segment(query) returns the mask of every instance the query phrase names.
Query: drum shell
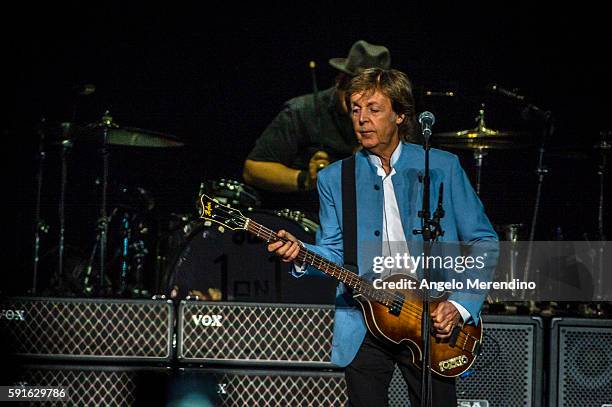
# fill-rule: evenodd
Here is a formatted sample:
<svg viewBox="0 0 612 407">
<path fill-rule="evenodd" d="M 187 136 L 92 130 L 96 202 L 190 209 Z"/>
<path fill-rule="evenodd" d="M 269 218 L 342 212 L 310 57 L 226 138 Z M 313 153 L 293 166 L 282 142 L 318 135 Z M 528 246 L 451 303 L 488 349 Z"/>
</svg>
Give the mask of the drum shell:
<svg viewBox="0 0 612 407">
<path fill-rule="evenodd" d="M 243 230 L 232 231 L 227 229 L 222 233 L 216 225 L 197 220 L 190 223 L 187 229 L 191 229 L 175 253 L 171 256 L 168 286 L 169 293 L 174 288 L 178 288 L 177 298 L 184 298 L 196 290 L 207 294 L 209 287 L 222 291 L 222 301 L 298 303 L 331 304 L 334 300 L 336 282 L 332 279 L 306 276 L 298 279 L 291 275 L 291 264 L 282 262 L 278 257 L 268 252 L 264 242 Z M 273 230 L 284 229 L 306 243 L 314 243 L 315 237 L 312 229 L 294 220 L 281 217 L 272 212 L 259 210 L 244 215 Z"/>
</svg>

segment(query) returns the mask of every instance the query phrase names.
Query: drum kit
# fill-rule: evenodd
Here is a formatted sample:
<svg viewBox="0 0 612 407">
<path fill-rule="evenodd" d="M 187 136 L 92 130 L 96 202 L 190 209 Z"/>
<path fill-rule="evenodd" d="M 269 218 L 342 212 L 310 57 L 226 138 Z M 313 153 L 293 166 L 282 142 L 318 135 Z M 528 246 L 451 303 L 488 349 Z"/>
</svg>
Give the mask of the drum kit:
<svg viewBox="0 0 612 407">
<path fill-rule="evenodd" d="M 476 124 L 475 128 L 434 134 L 433 140 L 436 146 L 459 153 L 466 152 L 473 154 L 475 172 L 473 182 L 476 193 L 482 198 L 483 190 L 483 164 L 486 158 L 494 153 L 506 155 L 517 150 L 530 151 L 537 151 L 537 164 L 535 171 L 537 178 L 534 201 L 527 203 L 534 206 L 529 226 L 517 219 L 513 223 L 493 225 L 503 243 L 500 247 L 500 259 L 495 277 L 497 281 L 511 282 L 518 278 L 524 281 L 543 281 L 549 285 L 555 283 L 539 274 L 543 272 L 533 263 L 535 233 L 540 220 L 543 185 L 545 176 L 549 175 L 549 170 L 544 164 L 544 158 L 559 158 L 565 161 L 587 160 L 598 161 L 597 174 L 599 188 L 596 244 L 600 244 L 602 249 L 606 238 L 604 232 L 604 218 L 605 176 L 607 172 L 607 159 L 611 146 L 610 141 L 612 132 L 601 132 L 599 142 L 588 150 L 572 148 L 549 148 L 544 143 L 552 138 L 554 127 L 551 114 L 531 105 L 542 119 L 543 127 L 539 148 L 534 149 L 533 132 L 497 130 L 487 127 L 485 120 L 485 108 L 482 104 L 475 119 Z M 538 303 L 529 299 L 525 292 L 512 292 L 513 302 L 506 297 L 500 303 L 498 298 L 489 297 L 487 305 L 492 312 L 522 309 L 526 312 L 549 312 L 553 306 L 559 311 L 559 304 L 553 301 L 545 301 Z M 591 298 L 593 302 L 605 299 L 603 291 L 604 271 L 601 266 L 590 271 L 597 287 Z M 561 226 L 557 225 L 550 240 L 563 240 Z M 585 312 L 597 313 L 601 304 L 595 303 L 593 307 L 587 305 Z M 569 309 L 578 307 L 577 303 L 564 305 Z"/>
<path fill-rule="evenodd" d="M 82 125 L 63 123 L 56 125 L 43 124 L 38 128 L 39 142 L 32 287 L 29 293 L 48 295 L 121 297 L 143 298 L 161 292 L 172 297 L 195 297 L 217 300 L 282 301 L 284 297 L 293 301 L 302 297 L 303 302 L 330 302 L 334 287 L 306 282 L 305 286 L 289 279 L 288 266 L 272 257 L 250 237 L 239 233 L 223 233 L 199 219 L 199 207 L 188 213 L 164 215 L 154 211 L 156 203 L 152 193 L 141 186 L 130 186 L 111 181 L 109 168 L 114 152 L 128 152 L 175 149 L 185 146 L 182 141 L 171 135 L 145 129 L 118 126 L 107 112 L 99 122 Z M 101 166 L 101 175 L 95 179 L 99 200 L 95 205 L 99 212 L 92 235 L 85 248 L 66 243 L 66 197 L 69 175 L 69 155 L 74 148 L 81 146 L 94 147 Z M 223 203 L 239 209 L 249 216 L 290 231 L 306 242 L 313 242 L 318 224 L 299 211 L 289 209 L 261 210 L 261 199 L 257 190 L 236 180 L 222 178 L 201 182 L 194 201 L 204 192 Z M 49 152 L 59 148 L 60 181 L 58 206 L 59 222 L 57 244 L 50 249 L 42 251 L 42 237 L 50 232 L 41 212 L 43 184 Z"/>
<path fill-rule="evenodd" d="M 279 301 L 289 298 L 295 303 L 304 292 L 310 295 L 304 302 L 328 302 L 334 287 L 321 287 L 320 282 L 307 289 L 292 286 L 293 280 L 287 280 L 287 266 L 270 256 L 248 236 L 240 232 L 221 234 L 214 225 L 204 223 L 199 217 L 199 209 L 189 213 L 172 214 L 162 226 L 152 213 L 155 201 L 147 190 L 141 187 L 112 186 L 109 182 L 109 162 L 112 151 L 123 148 L 148 149 L 173 149 L 183 147 L 184 143 L 174 136 L 144 129 L 118 126 L 107 112 L 99 122 L 81 126 L 71 123 L 41 127 L 37 184 L 32 293 L 37 293 L 37 273 L 42 259 L 57 258 L 52 275 L 55 292 L 70 290 L 75 295 L 142 297 L 161 292 L 180 298 L 191 296 L 209 299 L 255 301 Z M 103 170 L 97 183 L 100 191 L 99 213 L 91 246 L 80 261 L 66 260 L 65 223 L 65 200 L 67 180 L 67 157 L 75 144 L 96 145 Z M 487 158 L 498 152 L 504 154 L 513 150 L 526 150 L 533 145 L 533 133 L 493 129 L 487 126 L 485 108 L 483 104 L 476 115 L 474 128 L 433 134 L 434 145 L 447 150 L 473 154 L 475 173 L 474 185 L 479 196 L 484 191 L 483 175 Z M 255 189 L 231 178 L 201 181 L 195 201 L 203 192 L 269 225 L 288 230 L 306 242 L 313 242 L 318 224 L 303 213 L 292 209 L 263 210 L 259 192 Z M 52 255 L 39 256 L 41 236 L 48 232 L 48 227 L 41 217 L 41 197 L 44 163 L 49 145 L 60 147 L 61 177 L 59 207 L 59 241 Z M 538 183 L 533 215 L 529 229 L 520 221 L 495 226 L 501 240 L 512 242 L 533 241 L 544 178 L 548 170 L 543 164 L 544 145 L 543 141 L 538 151 Z M 603 239 L 603 215 L 604 177 L 607 171 L 606 160 L 610 147 L 610 132 L 602 134 L 601 142 L 595 147 L 601 159 L 598 171 L 600 184 L 599 231 Z M 501 280 L 512 281 L 526 266 L 511 260 L 509 269 L 503 271 Z M 542 139 L 550 138 L 554 126 L 548 125 Z M 154 275 L 153 284 L 144 283 L 151 269 Z M 577 152 L 552 151 L 568 157 Z M 518 253 L 510 253 L 510 259 L 517 260 Z M 66 285 L 66 275 L 72 281 Z M 321 294 L 313 300 L 313 293 Z"/>
<path fill-rule="evenodd" d="M 145 296 L 149 293 L 145 283 L 145 270 L 149 265 L 148 257 L 155 253 L 149 216 L 156 203 L 150 193 L 142 187 L 130 187 L 110 183 L 109 174 L 110 156 L 113 148 L 122 147 L 162 149 L 182 147 L 184 143 L 170 135 L 148 130 L 118 126 L 107 111 L 100 122 L 83 125 L 68 122 L 57 125 L 50 125 L 44 122 L 39 127 L 38 167 L 36 181 L 35 226 L 32 285 L 30 290 L 32 294 L 42 293 L 58 295 Z M 93 146 L 98 150 L 102 168 L 102 176 L 95 181 L 100 190 L 99 216 L 95 224 L 95 240 L 89 256 L 84 256 L 82 249 L 75 250 L 73 246 L 66 246 L 66 196 L 68 180 L 68 157 L 74 146 Z M 58 245 L 41 256 L 41 238 L 49 232 L 49 226 L 42 218 L 41 209 L 44 173 L 48 150 L 60 148 L 60 182 L 58 206 L 59 222 Z M 41 270 L 47 278 L 47 286 L 39 288 Z M 50 258 L 57 259 L 55 266 L 50 263 Z M 75 259 L 74 252 L 80 253 Z M 112 237 L 108 234 L 112 227 Z M 67 250 L 71 256 L 67 260 Z"/>
</svg>

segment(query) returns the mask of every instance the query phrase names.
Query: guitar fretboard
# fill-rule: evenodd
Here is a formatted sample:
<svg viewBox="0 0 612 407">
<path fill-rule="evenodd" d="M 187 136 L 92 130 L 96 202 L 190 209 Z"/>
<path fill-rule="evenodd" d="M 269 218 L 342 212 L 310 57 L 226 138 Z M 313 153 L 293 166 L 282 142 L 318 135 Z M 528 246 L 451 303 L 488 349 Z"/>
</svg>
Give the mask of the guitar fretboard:
<svg viewBox="0 0 612 407">
<path fill-rule="evenodd" d="M 380 290 L 373 287 L 369 281 L 362 278 L 351 271 L 337 264 L 330 261 L 306 248 L 301 245 L 297 258 L 298 262 L 311 265 L 328 275 L 333 277 L 342 282 L 349 287 L 356 293 L 362 294 L 369 299 L 377 301 L 390 307 L 396 298 L 390 293 L 384 290 Z M 288 240 L 277 236 L 275 232 L 264 226 L 259 224 L 251 219 L 247 219 L 246 224 L 246 230 L 269 243 L 277 241 L 287 242 Z"/>
</svg>

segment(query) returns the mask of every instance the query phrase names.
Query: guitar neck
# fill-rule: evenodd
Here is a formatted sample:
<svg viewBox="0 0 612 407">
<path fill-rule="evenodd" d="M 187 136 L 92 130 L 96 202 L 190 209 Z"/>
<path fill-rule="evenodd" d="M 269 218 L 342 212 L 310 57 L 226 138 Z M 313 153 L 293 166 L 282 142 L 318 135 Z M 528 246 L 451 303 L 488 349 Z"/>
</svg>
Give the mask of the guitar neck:
<svg viewBox="0 0 612 407">
<path fill-rule="evenodd" d="M 362 294 L 371 299 L 386 303 L 389 299 L 383 290 L 377 290 L 366 280 L 349 270 L 337 264 L 330 261 L 306 248 L 301 245 L 297 258 L 299 262 L 311 265 L 328 275 L 336 279 L 353 289 L 354 292 Z M 248 218 L 246 225 L 246 230 L 269 243 L 279 241 L 287 242 L 287 239 L 278 237 L 275 232 L 260 224 Z"/>
</svg>

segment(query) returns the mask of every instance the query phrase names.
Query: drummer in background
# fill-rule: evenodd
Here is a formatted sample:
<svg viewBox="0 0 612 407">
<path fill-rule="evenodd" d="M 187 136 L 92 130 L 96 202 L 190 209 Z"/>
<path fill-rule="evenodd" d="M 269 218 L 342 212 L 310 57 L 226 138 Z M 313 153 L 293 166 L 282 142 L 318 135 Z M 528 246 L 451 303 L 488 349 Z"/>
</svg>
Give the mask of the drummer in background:
<svg viewBox="0 0 612 407">
<path fill-rule="evenodd" d="M 390 68 L 390 53 L 386 47 L 359 40 L 351 47 L 347 58 L 333 58 L 329 60 L 330 65 L 339 71 L 334 86 L 320 92 L 299 96 L 286 102 L 282 111 L 277 115 L 260 136 L 244 163 L 243 176 L 246 183 L 270 193 L 263 193 L 265 207 L 273 208 L 292 208 L 301 210 L 315 218 L 318 212 L 318 197 L 316 191 L 317 172 L 332 162 L 349 156 L 355 152 L 359 147 L 345 101 L 345 93 L 351 79 L 366 68 L 375 67 L 386 69 Z"/>
</svg>

